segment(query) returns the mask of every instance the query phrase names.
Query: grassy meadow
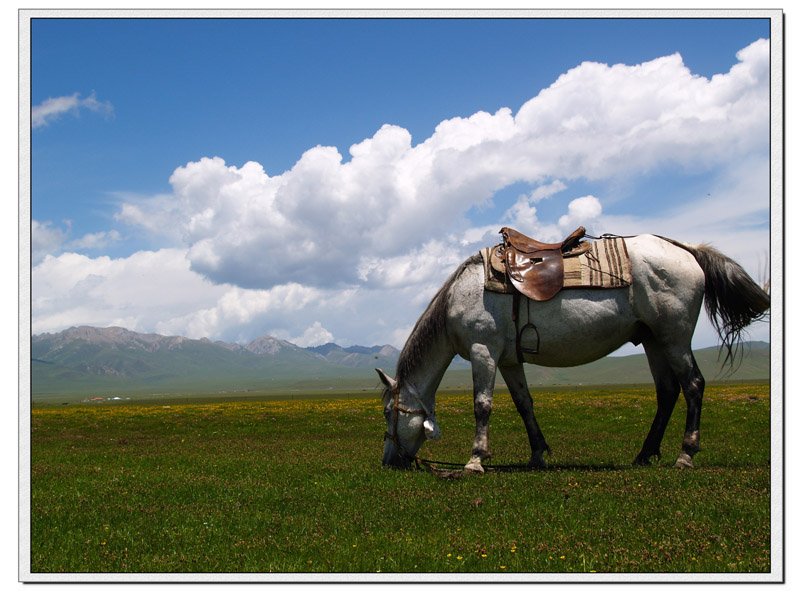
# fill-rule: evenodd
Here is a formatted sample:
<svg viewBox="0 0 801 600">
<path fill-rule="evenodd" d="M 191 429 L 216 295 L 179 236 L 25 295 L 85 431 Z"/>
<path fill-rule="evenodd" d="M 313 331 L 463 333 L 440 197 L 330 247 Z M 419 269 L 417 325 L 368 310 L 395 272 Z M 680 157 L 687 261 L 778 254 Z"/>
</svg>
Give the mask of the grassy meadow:
<svg viewBox="0 0 801 600">
<path fill-rule="evenodd" d="M 671 468 L 680 448 L 685 410 L 681 397 L 662 445 L 663 461 L 649 468 L 631 467 L 656 411 L 651 389 L 539 389 L 534 392 L 535 412 L 553 452 L 546 470 L 489 473 L 445 479 L 426 471 L 397 471 L 380 467 L 385 426 L 377 393 L 368 397 L 252 397 L 245 399 L 175 399 L 111 405 L 74 404 L 34 407 L 31 414 L 30 565 L 31 573 L 514 573 L 770 573 L 770 387 L 766 384 L 708 386 L 703 412 L 701 446 L 694 471 Z M 470 393 L 445 393 L 438 397 L 437 413 L 444 439 L 424 444 L 420 457 L 463 462 L 469 458 L 474 426 Z M 490 444 L 495 464 L 523 463 L 529 458 L 525 432 L 508 394 L 497 393 L 490 428 Z"/>
</svg>

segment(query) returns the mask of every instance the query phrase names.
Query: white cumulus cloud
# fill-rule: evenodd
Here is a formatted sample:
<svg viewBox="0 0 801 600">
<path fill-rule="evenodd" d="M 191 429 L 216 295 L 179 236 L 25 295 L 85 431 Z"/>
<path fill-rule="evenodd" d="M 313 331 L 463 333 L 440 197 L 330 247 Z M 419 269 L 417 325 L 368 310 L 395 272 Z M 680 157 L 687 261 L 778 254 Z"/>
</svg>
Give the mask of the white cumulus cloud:
<svg viewBox="0 0 801 600">
<path fill-rule="evenodd" d="M 577 198 L 571 201 L 568 206 L 568 213 L 560 218 L 558 222 L 559 227 L 565 230 L 578 227 L 582 224 L 591 228 L 601 214 L 602 208 L 600 201 L 592 195 Z"/>
<path fill-rule="evenodd" d="M 443 121 L 428 139 L 413 147 L 408 130 L 387 124 L 372 137 L 352 146 L 348 161 L 335 148 L 318 146 L 307 151 L 288 172 L 269 176 L 257 162 L 233 167 L 220 158 L 204 158 L 176 169 L 171 178 L 172 197 L 157 203 L 123 202 L 116 217 L 125 223 L 143 225 L 164 235 L 175 232 L 187 249 L 192 269 L 213 281 L 253 289 L 269 288 L 291 281 L 318 288 L 334 288 L 353 285 L 393 285 L 404 276 L 416 277 L 416 271 L 403 263 L 408 254 L 427 256 L 426 246 L 454 235 L 473 240 L 484 235 L 476 230 L 464 237 L 471 225 L 464 215 L 470 208 L 487 202 L 494 193 L 515 182 L 529 182 L 534 190 L 507 211 L 508 217 L 530 233 L 556 238 L 582 219 L 595 219 L 601 212 L 599 199 L 576 198 L 557 223 L 540 223 L 535 205 L 540 200 L 566 188 L 572 180 L 615 179 L 667 165 L 684 165 L 692 169 L 717 167 L 735 158 L 766 151 L 768 124 L 768 42 L 761 39 L 737 54 L 739 61 L 729 72 L 709 79 L 692 74 L 677 53 L 638 65 L 611 65 L 586 62 L 567 72 L 514 113 L 508 108 Z"/>
<path fill-rule="evenodd" d="M 156 324 L 174 314 L 185 314 L 200 303 L 206 305 L 213 304 L 221 293 L 188 268 L 184 250 L 164 249 L 157 252 L 142 251 L 125 258 L 113 259 L 106 257 L 91 258 L 77 253 L 67 252 L 57 256 L 48 256 L 32 269 L 32 311 L 34 316 L 32 327 L 34 333 L 57 331 L 76 324 L 103 326 L 115 324 L 143 331 L 157 331 Z"/>
<path fill-rule="evenodd" d="M 310 327 L 305 330 L 301 336 L 289 339 L 290 342 L 300 347 L 314 347 L 323 345 L 334 341 L 334 336 L 322 326 L 319 321 L 315 321 Z"/>
<path fill-rule="evenodd" d="M 380 314 L 386 309 L 399 313 L 404 321 L 412 316 L 403 314 L 402 306 L 408 305 L 407 299 L 349 289 L 332 292 L 292 283 L 275 286 L 267 290 L 249 290 L 226 284 L 215 284 L 191 270 L 185 249 L 173 249 L 138 252 L 125 258 L 89 257 L 71 252 L 47 257 L 32 269 L 32 333 L 56 332 L 75 325 L 107 326 L 114 325 L 138 331 L 243 342 L 247 342 L 269 331 L 279 329 L 286 331 L 286 337 L 307 340 L 313 345 L 333 334 L 308 324 L 330 319 L 339 323 L 337 340 L 353 343 L 375 339 L 381 341 L 381 332 L 376 326 Z"/>
<path fill-rule="evenodd" d="M 118 258 L 91 258 L 67 251 L 94 248 L 120 240 L 117 230 L 92 234 L 70 241 L 70 229 L 33 221 L 33 333 L 59 330 L 74 324 L 119 325 L 139 330 L 245 342 L 271 330 L 305 346 L 322 343 L 401 344 L 432 295 L 459 262 L 482 247 L 499 242 L 497 231 L 506 224 L 544 241 L 556 241 L 579 225 L 624 234 L 655 232 L 691 242 L 712 241 L 747 267 L 769 236 L 761 220 L 768 207 L 769 43 L 762 39 L 742 50 L 730 71 L 707 79 L 693 74 L 677 54 L 636 65 L 609 65 L 587 62 L 568 71 L 515 112 L 508 108 L 442 121 L 429 138 L 415 146 L 407 129 L 385 124 L 373 136 L 349 147 L 347 158 L 336 148 L 319 146 L 307 150 L 287 172 L 269 175 L 256 161 L 233 167 L 219 157 L 204 157 L 176 168 L 170 179 L 171 193 L 152 197 L 121 196 L 116 220 L 170 243 L 170 248 Z M 615 214 L 603 194 L 585 188 L 593 182 L 623 182 L 667 168 L 709 174 L 710 189 L 659 208 L 652 217 Z M 516 184 L 528 189 L 482 221 L 472 222 L 471 208 L 493 206 L 495 193 Z M 37 107 L 43 124 L 62 113 L 66 103 Z M 582 190 L 568 194 L 579 181 Z"/>
</svg>

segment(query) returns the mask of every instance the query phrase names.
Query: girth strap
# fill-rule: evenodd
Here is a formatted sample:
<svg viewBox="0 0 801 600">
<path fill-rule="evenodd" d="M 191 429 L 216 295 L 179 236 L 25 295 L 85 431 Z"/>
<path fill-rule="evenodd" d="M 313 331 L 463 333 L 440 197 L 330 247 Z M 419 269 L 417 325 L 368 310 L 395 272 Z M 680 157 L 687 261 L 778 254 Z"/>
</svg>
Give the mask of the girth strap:
<svg viewBox="0 0 801 600">
<path fill-rule="evenodd" d="M 522 295 L 519 291 L 515 290 L 513 297 L 512 318 L 515 324 L 516 334 L 515 342 L 517 359 L 520 364 L 524 363 L 524 359 L 523 354 L 539 354 L 540 340 L 538 329 L 530 320 L 530 300 L 526 296 L 526 306 L 527 310 L 526 321 L 522 327 L 520 327 L 520 303 Z M 527 329 L 533 329 L 536 334 L 536 347 L 532 349 L 523 347 L 522 342 L 522 336 Z"/>
</svg>

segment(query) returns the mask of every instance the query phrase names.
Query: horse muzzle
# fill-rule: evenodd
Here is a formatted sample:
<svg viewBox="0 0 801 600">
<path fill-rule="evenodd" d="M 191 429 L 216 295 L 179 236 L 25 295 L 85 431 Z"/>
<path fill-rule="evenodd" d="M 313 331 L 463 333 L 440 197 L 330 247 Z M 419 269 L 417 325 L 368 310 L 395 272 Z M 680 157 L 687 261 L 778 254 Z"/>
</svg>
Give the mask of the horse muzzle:
<svg viewBox="0 0 801 600">
<path fill-rule="evenodd" d="M 402 469 L 409 469 L 412 467 L 412 463 L 411 459 L 403 455 L 399 449 L 398 445 L 393 441 L 388 438 L 385 442 L 384 452 L 382 460 L 382 464 L 388 467 Z"/>
</svg>

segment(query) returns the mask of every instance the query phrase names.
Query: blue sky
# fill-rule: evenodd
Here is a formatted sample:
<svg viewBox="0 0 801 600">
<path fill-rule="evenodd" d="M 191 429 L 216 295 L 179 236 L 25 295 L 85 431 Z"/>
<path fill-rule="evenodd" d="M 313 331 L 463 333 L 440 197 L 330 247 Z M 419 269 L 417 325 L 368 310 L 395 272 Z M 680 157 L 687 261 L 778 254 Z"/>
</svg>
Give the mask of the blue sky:
<svg viewBox="0 0 801 600">
<path fill-rule="evenodd" d="M 31 27 L 32 329 L 35 334 L 82 324 L 244 342 L 267 333 L 301 344 L 401 344 L 432 294 L 461 259 L 496 241 L 498 225 L 512 225 L 542 239 L 559 236 L 578 219 L 594 233 L 658 233 L 690 242 L 711 241 L 758 277 L 769 248 L 769 127 L 767 69 L 769 21 L 762 19 L 36 19 Z M 716 343 L 714 333 L 704 319 L 695 338 L 698 348 Z M 768 339 L 767 324 L 752 329 L 752 339 Z M 306 248 L 289 257 L 287 244 L 299 241 Z M 692 222 L 680 217 L 692 209 Z"/>
</svg>

